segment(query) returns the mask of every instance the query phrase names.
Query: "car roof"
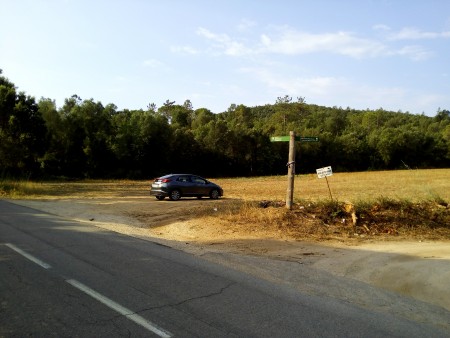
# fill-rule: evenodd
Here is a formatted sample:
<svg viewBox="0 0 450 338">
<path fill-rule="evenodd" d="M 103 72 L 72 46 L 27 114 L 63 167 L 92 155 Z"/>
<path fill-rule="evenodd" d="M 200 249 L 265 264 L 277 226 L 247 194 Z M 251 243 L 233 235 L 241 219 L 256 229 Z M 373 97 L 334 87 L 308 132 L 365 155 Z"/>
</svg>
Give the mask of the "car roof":
<svg viewBox="0 0 450 338">
<path fill-rule="evenodd" d="M 172 174 L 168 174 L 164 176 L 161 177 L 169 176 L 173 176 L 186 175 L 191 175 L 193 174 L 179 173 L 170 173 Z"/>
<path fill-rule="evenodd" d="M 199 177 L 201 176 L 190 174 L 168 174 L 160 177 L 161 178 L 166 178 L 176 176 L 195 176 Z"/>
</svg>

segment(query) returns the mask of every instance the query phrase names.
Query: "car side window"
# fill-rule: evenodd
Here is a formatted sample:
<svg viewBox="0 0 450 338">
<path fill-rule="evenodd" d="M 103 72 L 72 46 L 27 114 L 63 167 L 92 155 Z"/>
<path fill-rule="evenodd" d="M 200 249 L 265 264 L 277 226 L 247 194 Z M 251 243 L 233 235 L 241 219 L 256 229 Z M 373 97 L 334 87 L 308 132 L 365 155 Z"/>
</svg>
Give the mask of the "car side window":
<svg viewBox="0 0 450 338">
<path fill-rule="evenodd" d="M 206 184 L 206 181 L 203 179 L 199 177 L 192 177 L 192 181 L 197 184 Z"/>
<path fill-rule="evenodd" d="M 177 181 L 182 182 L 188 182 L 190 181 L 188 177 L 186 176 L 180 176 L 177 180 Z"/>
</svg>

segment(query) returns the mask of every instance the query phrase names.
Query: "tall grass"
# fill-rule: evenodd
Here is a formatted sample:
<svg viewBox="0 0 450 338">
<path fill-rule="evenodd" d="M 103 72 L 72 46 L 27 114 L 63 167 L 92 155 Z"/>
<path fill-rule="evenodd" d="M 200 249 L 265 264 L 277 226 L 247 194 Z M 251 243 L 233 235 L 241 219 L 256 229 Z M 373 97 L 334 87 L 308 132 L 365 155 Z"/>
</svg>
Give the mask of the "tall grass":
<svg viewBox="0 0 450 338">
<path fill-rule="evenodd" d="M 133 196 L 147 194 L 148 196 L 149 183 L 141 181 L 115 180 L 91 180 L 69 181 L 35 182 L 27 180 L 15 180 L 4 179 L 0 181 L 0 197 L 14 199 L 37 199 L 80 198 L 115 198 L 127 196 Z"/>
<path fill-rule="evenodd" d="M 0 180 L 0 197 L 5 197 L 14 199 L 27 198 L 37 197 L 47 193 L 48 188 L 41 184 L 41 183 L 29 181 L 28 180 L 24 181 L 18 180 L 20 181 L 10 180 Z"/>
</svg>

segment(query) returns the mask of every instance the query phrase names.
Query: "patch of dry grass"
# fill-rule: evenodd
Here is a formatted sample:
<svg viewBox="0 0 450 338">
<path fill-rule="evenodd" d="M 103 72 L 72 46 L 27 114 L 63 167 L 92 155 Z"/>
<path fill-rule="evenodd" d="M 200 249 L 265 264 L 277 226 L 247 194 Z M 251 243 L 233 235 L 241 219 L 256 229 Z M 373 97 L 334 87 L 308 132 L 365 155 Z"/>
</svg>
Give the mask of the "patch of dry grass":
<svg viewBox="0 0 450 338">
<path fill-rule="evenodd" d="M 192 211 L 198 219 L 220 225 L 225 229 L 253 232 L 263 230 L 269 234 L 294 237 L 324 239 L 350 237 L 390 236 L 450 239 L 450 169 L 439 169 L 435 170 L 413 170 L 347 173 L 334 173 L 328 180 L 333 199 L 331 200 L 325 179 L 319 179 L 313 174 L 295 176 L 294 205 L 293 210 L 287 210 L 284 206 L 287 187 L 287 176 L 213 179 L 224 189 L 224 198 L 217 203 L 217 212 L 211 213 L 210 206 L 200 207 Z M 23 199 L 87 199 L 94 198 L 117 199 L 123 197 L 135 197 L 148 196 L 151 181 L 137 181 L 121 180 L 105 181 L 95 180 L 68 182 L 17 182 L 4 180 L 0 182 L 0 197 Z M 353 210 L 346 210 L 347 205 L 353 205 Z"/>
<path fill-rule="evenodd" d="M 295 238 L 306 238 L 324 239 L 358 237 L 363 238 L 378 237 L 450 239 L 450 169 L 438 170 L 414 170 L 350 173 L 336 173 L 328 179 L 333 199 L 331 201 L 326 179 L 318 179 L 316 175 L 296 175 L 294 194 L 295 203 L 291 212 L 283 207 L 287 186 L 287 176 L 252 178 L 228 179 L 216 180 L 225 190 L 226 196 L 243 202 L 236 206 L 222 205 L 223 211 L 216 217 L 225 227 L 245 226 L 252 231 L 257 228 L 285 234 Z M 352 210 L 345 210 L 349 204 L 354 206 Z"/>
<path fill-rule="evenodd" d="M 438 169 L 434 170 L 410 170 L 348 173 L 334 173 L 328 180 L 334 200 L 345 201 L 373 201 L 380 197 L 403 200 L 418 201 L 434 199 L 450 200 L 450 169 Z M 62 198 L 105 197 L 135 196 L 144 194 L 148 195 L 151 181 L 111 180 L 87 180 L 62 182 L 41 182 L 2 180 L 0 184 L 0 196 L 11 198 Z M 286 200 L 287 176 L 272 176 L 268 177 L 232 178 L 212 179 L 223 187 L 226 199 L 236 199 L 246 201 L 255 201 L 268 200 L 275 201 Z M 325 179 L 318 179 L 314 173 L 306 175 L 297 175 L 295 179 L 294 199 L 316 201 L 329 199 L 329 192 Z"/>
<path fill-rule="evenodd" d="M 437 169 L 435 170 L 411 170 L 389 171 L 346 173 L 334 173 L 328 180 L 333 199 L 341 201 L 349 201 L 374 200 L 380 197 L 418 201 L 439 198 L 450 201 L 450 169 Z M 287 185 L 287 176 L 272 176 L 265 177 L 226 179 L 214 180 L 223 187 L 227 198 L 233 198 L 256 201 L 263 200 L 285 200 Z M 318 179 L 314 173 L 307 175 L 297 175 L 295 179 L 294 192 L 294 199 L 320 200 L 329 199 L 329 191 L 325 179 Z"/>
<path fill-rule="evenodd" d="M 197 217 L 210 224 L 219 224 L 223 230 L 250 234 L 259 231 L 270 237 L 287 237 L 296 239 L 323 240 L 356 238 L 361 239 L 381 238 L 386 239 L 419 239 L 446 240 L 450 239 L 450 204 L 442 202 L 428 201 L 414 202 L 381 198 L 372 202 L 367 202 L 352 204 L 347 202 L 327 201 L 299 201 L 293 205 L 292 210 L 285 209 L 283 201 L 245 202 L 241 203 L 234 201 L 222 204 L 216 214 L 198 211 Z"/>
<path fill-rule="evenodd" d="M 4 197 L 14 199 L 57 199 L 61 198 L 68 199 L 93 198 L 118 198 L 126 196 L 142 196 L 142 194 L 148 194 L 150 183 L 146 181 L 116 180 L 92 180 L 49 182 L 17 181 L 8 180 L 0 181 L 0 197 Z"/>
</svg>

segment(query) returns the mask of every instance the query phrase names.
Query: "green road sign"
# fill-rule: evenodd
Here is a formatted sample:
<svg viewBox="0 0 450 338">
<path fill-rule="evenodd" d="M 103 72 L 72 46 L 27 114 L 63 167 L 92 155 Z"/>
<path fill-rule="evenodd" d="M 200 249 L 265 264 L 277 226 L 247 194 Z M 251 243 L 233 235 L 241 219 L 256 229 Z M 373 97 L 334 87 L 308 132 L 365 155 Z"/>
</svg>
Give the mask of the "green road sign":
<svg viewBox="0 0 450 338">
<path fill-rule="evenodd" d="M 290 141 L 290 136 L 274 136 L 276 137 L 271 137 L 271 142 L 283 142 L 288 141 L 286 142 Z"/>
<path fill-rule="evenodd" d="M 317 137 L 295 137 L 296 141 L 305 142 L 318 142 L 319 140 L 319 138 Z"/>
<path fill-rule="evenodd" d="M 318 142 L 320 138 L 316 137 L 307 137 L 295 136 L 295 141 L 306 142 Z M 271 142 L 289 142 L 290 140 L 290 136 L 274 136 L 276 137 L 271 137 Z"/>
</svg>

